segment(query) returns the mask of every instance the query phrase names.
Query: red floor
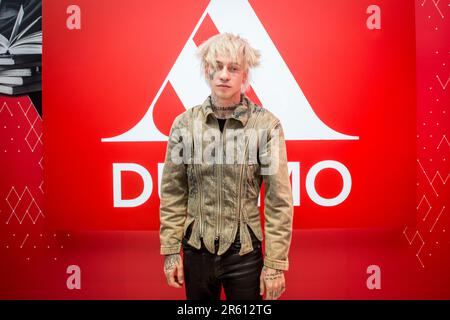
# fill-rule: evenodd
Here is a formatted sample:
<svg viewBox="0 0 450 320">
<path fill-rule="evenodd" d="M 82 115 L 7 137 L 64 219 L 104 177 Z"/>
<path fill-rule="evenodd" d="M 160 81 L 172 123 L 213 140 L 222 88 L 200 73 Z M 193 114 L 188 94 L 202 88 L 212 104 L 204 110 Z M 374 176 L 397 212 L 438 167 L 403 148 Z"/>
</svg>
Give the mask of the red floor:
<svg viewBox="0 0 450 320">
<path fill-rule="evenodd" d="M 409 244 L 401 231 L 348 229 L 346 230 L 302 230 L 294 232 L 290 257 L 290 270 L 286 273 L 287 289 L 282 299 L 450 299 L 450 293 L 450 258 L 449 241 L 442 242 L 432 258 L 419 257 L 426 264 L 424 269 L 416 256 L 417 246 Z M 159 240 L 157 232 L 123 232 L 68 234 L 62 232 L 54 235 L 56 240 L 51 243 L 51 248 L 33 251 L 30 241 L 27 251 L 13 250 L 15 251 L 2 250 L 0 289 L 0 298 L 7 299 L 184 299 L 184 289 L 170 288 L 166 285 L 162 270 L 163 260 L 158 251 Z M 68 290 L 66 286 L 66 267 L 73 264 L 81 267 L 81 290 Z M 369 276 L 366 271 L 369 265 L 378 265 L 381 269 L 381 290 L 369 290 L 366 285 L 366 281 Z"/>
</svg>

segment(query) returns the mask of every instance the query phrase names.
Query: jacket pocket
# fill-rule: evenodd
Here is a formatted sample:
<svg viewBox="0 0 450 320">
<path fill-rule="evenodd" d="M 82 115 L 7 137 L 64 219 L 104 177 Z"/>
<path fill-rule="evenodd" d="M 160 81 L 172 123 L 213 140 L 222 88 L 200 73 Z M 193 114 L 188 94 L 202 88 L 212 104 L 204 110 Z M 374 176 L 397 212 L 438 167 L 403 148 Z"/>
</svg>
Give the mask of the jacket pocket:
<svg viewBox="0 0 450 320">
<path fill-rule="evenodd" d="M 185 221 L 183 229 L 183 236 L 190 237 L 190 234 L 187 234 L 187 232 L 190 227 L 191 230 L 189 231 L 192 231 L 193 224 L 195 220 L 194 216 L 188 215 Z"/>
<path fill-rule="evenodd" d="M 260 209 L 252 204 L 246 203 L 242 211 L 242 217 L 245 223 L 253 233 L 259 241 L 262 241 L 263 239 L 262 227 L 261 222 Z"/>
<path fill-rule="evenodd" d="M 190 245 L 188 243 L 189 239 L 190 240 L 192 233 L 193 228 L 195 221 L 196 220 L 189 219 L 188 221 L 187 219 L 184 228 L 184 229 L 182 241 L 182 246 L 184 250 L 185 251 L 195 249 Z"/>
<path fill-rule="evenodd" d="M 251 219 L 247 221 L 247 224 L 250 228 L 256 238 L 260 241 L 264 240 L 263 239 L 262 228 L 259 218 L 256 221 L 252 219 Z"/>
<path fill-rule="evenodd" d="M 259 192 L 257 174 L 258 176 L 258 165 L 256 164 L 248 164 L 245 171 L 246 171 L 245 180 L 245 190 L 246 190 L 245 194 L 247 198 L 253 198 L 257 197 Z"/>
</svg>

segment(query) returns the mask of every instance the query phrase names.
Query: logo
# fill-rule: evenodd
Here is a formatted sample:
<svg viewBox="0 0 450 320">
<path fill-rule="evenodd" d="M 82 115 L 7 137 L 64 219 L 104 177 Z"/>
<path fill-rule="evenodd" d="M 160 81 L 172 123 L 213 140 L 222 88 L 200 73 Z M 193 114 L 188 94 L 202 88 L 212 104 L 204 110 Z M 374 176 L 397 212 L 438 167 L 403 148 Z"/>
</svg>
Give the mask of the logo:
<svg viewBox="0 0 450 320">
<path fill-rule="evenodd" d="M 199 62 L 195 56 L 197 47 L 193 39 L 208 14 L 220 33 L 229 32 L 241 35 L 249 41 L 252 46 L 260 50 L 264 61 L 261 66 L 253 70 L 251 86 L 265 108 L 274 113 L 280 120 L 283 126 L 286 140 L 358 140 L 360 137 L 338 132 L 327 125 L 316 114 L 255 12 L 247 0 L 236 0 L 232 1 L 212 0 L 203 13 L 153 100 L 147 112 L 137 124 L 127 131 L 115 137 L 103 138 L 101 142 L 115 142 L 166 141 L 167 137 L 156 127 L 153 116 L 153 111 L 156 103 L 169 82 L 172 86 L 183 105 L 185 109 L 196 105 L 209 95 L 209 89 L 201 75 Z"/>
</svg>

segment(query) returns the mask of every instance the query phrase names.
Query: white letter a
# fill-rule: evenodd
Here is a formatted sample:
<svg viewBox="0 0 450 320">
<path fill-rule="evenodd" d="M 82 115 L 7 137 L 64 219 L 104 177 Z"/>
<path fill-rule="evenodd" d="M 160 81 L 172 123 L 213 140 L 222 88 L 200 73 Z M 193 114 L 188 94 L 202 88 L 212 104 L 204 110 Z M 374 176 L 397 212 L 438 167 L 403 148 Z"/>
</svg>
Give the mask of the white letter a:
<svg viewBox="0 0 450 320">
<path fill-rule="evenodd" d="M 367 19 L 366 24 L 368 29 L 370 30 L 377 29 L 381 29 L 381 10 L 379 6 L 375 5 L 371 5 L 367 8 L 366 12 L 367 14 L 371 14 Z"/>
<path fill-rule="evenodd" d="M 68 14 L 72 14 L 67 18 L 66 22 L 66 25 L 69 30 L 77 29 L 81 29 L 81 11 L 78 5 L 70 5 L 69 7 L 68 5 L 66 12 Z"/>
</svg>

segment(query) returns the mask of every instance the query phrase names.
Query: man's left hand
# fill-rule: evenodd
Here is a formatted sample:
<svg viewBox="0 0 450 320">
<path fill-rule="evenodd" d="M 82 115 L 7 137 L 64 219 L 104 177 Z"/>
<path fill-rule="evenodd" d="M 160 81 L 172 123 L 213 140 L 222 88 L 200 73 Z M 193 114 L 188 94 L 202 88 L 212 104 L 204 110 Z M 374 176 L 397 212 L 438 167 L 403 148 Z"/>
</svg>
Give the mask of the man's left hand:
<svg viewBox="0 0 450 320">
<path fill-rule="evenodd" d="M 260 280 L 260 295 L 266 294 L 266 300 L 274 300 L 278 299 L 285 290 L 285 282 L 284 271 L 280 270 L 274 269 L 264 266 L 261 273 Z"/>
</svg>

